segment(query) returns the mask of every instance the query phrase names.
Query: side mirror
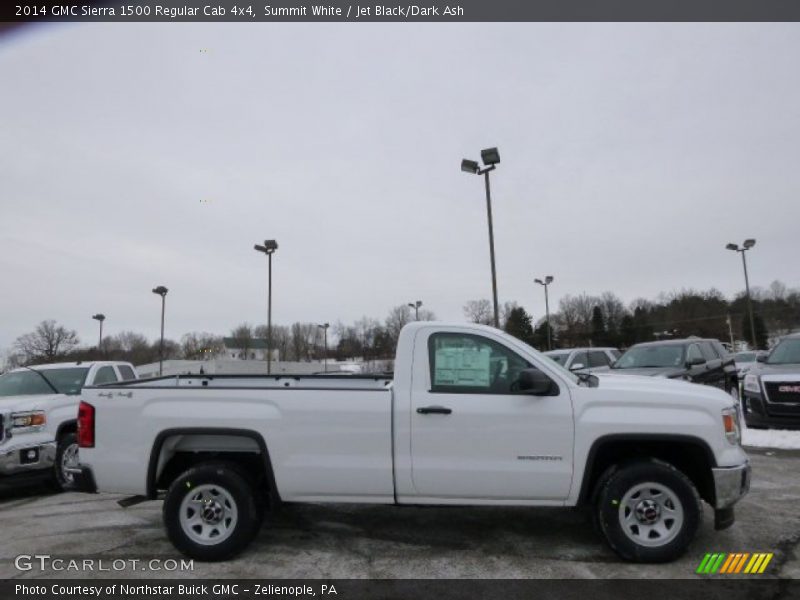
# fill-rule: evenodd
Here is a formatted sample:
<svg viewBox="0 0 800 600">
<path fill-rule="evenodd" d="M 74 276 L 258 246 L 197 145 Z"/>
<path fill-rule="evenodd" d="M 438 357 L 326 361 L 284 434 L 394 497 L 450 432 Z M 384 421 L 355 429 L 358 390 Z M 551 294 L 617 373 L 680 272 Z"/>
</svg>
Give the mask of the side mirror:
<svg viewBox="0 0 800 600">
<path fill-rule="evenodd" d="M 687 367 L 690 367 L 699 365 L 704 364 L 707 362 L 704 358 L 700 357 L 694 357 L 696 358 L 687 359 L 686 364 Z"/>
<path fill-rule="evenodd" d="M 526 394 L 537 395 L 544 395 L 550 392 L 552 388 L 552 382 L 548 376 L 538 369 L 532 368 L 522 370 L 519 374 L 518 380 L 519 386 L 519 391 Z"/>
<path fill-rule="evenodd" d="M 758 354 L 756 358 L 756 361 L 761 363 L 765 363 L 767 361 L 768 355 L 766 354 Z"/>
<path fill-rule="evenodd" d="M 578 370 L 586 368 L 584 367 L 586 366 L 582 363 L 573 363 L 569 368 L 570 371 L 574 371 Z"/>
</svg>

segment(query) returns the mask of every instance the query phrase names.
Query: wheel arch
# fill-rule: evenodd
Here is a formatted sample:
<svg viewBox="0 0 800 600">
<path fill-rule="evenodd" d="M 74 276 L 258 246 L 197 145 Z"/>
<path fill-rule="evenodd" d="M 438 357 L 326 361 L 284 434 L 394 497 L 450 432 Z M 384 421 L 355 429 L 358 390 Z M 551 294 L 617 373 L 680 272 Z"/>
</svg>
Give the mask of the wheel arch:
<svg viewBox="0 0 800 600">
<path fill-rule="evenodd" d="M 244 471 L 258 479 L 263 475 L 263 482 L 271 501 L 279 503 L 280 499 L 266 442 L 259 432 L 247 429 L 216 427 L 190 427 L 186 428 L 172 428 L 161 431 L 154 440 L 148 463 L 146 487 L 146 496 L 150 499 L 154 499 L 158 496 L 159 483 L 163 482 L 165 474 L 167 479 L 176 477 L 178 472 L 196 464 L 213 460 L 227 460 L 241 464 L 246 467 Z"/>
<path fill-rule="evenodd" d="M 588 453 L 578 498 L 578 505 L 590 503 L 601 480 L 613 467 L 639 459 L 654 458 L 667 462 L 686 475 L 696 487 L 701 498 L 713 506 L 715 499 L 715 489 L 711 468 L 717 466 L 715 456 L 709 445 L 701 438 L 695 436 L 678 434 L 609 434 L 594 441 Z"/>
<path fill-rule="evenodd" d="M 58 440 L 65 434 L 73 433 L 77 434 L 77 419 L 69 419 L 59 424 L 57 428 L 55 439 Z"/>
</svg>

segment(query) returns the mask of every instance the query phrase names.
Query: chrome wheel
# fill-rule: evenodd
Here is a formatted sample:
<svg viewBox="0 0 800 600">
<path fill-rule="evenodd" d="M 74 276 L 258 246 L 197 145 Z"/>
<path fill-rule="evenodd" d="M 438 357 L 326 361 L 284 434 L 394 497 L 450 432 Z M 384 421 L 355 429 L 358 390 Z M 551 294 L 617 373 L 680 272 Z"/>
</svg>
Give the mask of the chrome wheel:
<svg viewBox="0 0 800 600">
<path fill-rule="evenodd" d="M 675 538 L 682 529 L 684 521 L 684 512 L 682 504 L 675 493 L 663 484 L 652 482 L 645 482 L 632 487 L 621 500 L 618 513 L 621 527 L 627 537 L 639 545 L 649 547 L 658 547 L 667 544 Z"/>
<path fill-rule="evenodd" d="M 79 464 L 78 451 L 79 453 L 79 447 L 77 443 L 71 443 L 62 452 L 60 464 L 60 473 L 62 482 L 67 485 L 72 485 L 74 482 L 74 475 L 67 469 L 72 468 L 77 468 Z"/>
<path fill-rule="evenodd" d="M 181 504 L 179 516 L 181 526 L 185 534 L 194 542 L 203 545 L 217 545 L 231 536 L 238 522 L 238 513 L 236 503 L 229 491 L 219 485 L 203 484 L 187 492 Z"/>
</svg>

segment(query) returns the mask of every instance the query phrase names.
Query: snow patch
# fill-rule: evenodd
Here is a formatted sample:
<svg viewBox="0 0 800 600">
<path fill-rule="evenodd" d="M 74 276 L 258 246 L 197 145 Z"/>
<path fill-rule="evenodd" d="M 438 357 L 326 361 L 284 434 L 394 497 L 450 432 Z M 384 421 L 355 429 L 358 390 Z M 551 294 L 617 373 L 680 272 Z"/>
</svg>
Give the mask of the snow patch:
<svg viewBox="0 0 800 600">
<path fill-rule="evenodd" d="M 772 429 L 764 430 L 747 429 L 746 425 L 742 423 L 742 446 L 774 448 L 781 449 L 800 449 L 800 431 Z"/>
</svg>

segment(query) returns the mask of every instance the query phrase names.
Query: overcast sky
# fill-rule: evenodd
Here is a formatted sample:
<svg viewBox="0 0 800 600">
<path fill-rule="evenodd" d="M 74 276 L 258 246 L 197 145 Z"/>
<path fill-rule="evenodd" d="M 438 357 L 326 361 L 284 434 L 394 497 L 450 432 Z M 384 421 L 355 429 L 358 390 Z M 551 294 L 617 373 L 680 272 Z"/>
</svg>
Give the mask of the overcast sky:
<svg viewBox="0 0 800 600">
<path fill-rule="evenodd" d="M 519 302 L 538 319 L 545 312 L 542 291 L 532 279 L 553 274 L 552 297 L 613 290 L 626 301 L 686 287 L 717 288 L 730 295 L 744 287 L 740 260 L 723 245 L 755 236 L 759 244 L 748 254 L 752 284 L 765 286 L 775 279 L 800 286 L 800 34 L 798 24 L 138 24 L 76 24 L 28 28 L 0 40 L 0 277 L 0 350 L 47 317 L 75 329 L 86 344 L 96 340 L 95 312 L 107 314 L 106 333 L 136 330 L 157 337 L 161 303 L 150 291 L 156 284 L 168 286 L 166 336 L 177 339 L 188 330 L 226 333 L 239 322 L 266 322 L 266 258 L 251 248 L 266 238 L 278 239 L 273 275 L 273 322 L 354 320 L 366 314 L 383 319 L 392 306 L 419 299 L 441 319 L 462 320 L 466 300 L 491 297 L 484 182 L 459 170 L 462 157 L 479 158 L 480 148 L 498 145 L 502 160 L 492 178 L 499 298 Z"/>
</svg>

